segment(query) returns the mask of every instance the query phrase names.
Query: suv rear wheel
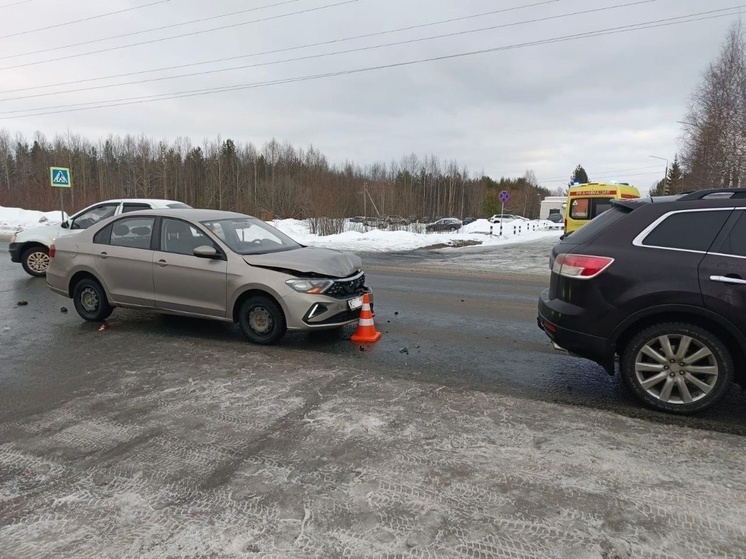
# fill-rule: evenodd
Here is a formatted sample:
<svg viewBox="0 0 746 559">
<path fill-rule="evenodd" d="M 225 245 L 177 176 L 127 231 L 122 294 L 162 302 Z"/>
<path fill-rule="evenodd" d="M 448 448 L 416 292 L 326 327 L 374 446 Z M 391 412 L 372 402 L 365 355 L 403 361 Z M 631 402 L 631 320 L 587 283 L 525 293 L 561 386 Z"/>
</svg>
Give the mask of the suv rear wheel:
<svg viewBox="0 0 746 559">
<path fill-rule="evenodd" d="M 726 345 L 708 330 L 685 322 L 668 322 L 649 327 L 639 332 L 629 341 L 621 356 L 621 373 L 625 382 L 635 394 L 649 406 L 664 411 L 685 414 L 700 412 L 714 405 L 723 398 L 730 386 L 734 375 L 733 359 Z"/>
</svg>

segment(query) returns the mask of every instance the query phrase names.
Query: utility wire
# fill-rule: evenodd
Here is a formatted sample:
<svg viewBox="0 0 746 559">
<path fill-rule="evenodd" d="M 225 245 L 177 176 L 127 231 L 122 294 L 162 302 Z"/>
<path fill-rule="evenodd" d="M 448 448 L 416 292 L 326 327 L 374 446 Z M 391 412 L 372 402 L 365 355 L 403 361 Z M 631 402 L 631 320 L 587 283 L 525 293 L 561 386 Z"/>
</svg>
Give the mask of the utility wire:
<svg viewBox="0 0 746 559">
<path fill-rule="evenodd" d="M 28 30 L 5 35 L 0 35 L 0 39 L 15 37 L 58 28 L 84 22 L 90 21 L 124 13 L 138 10 L 156 5 L 170 2 L 170 0 L 159 0 L 150 3 L 110 12 L 66 22 L 47 26 Z"/>
<path fill-rule="evenodd" d="M 217 93 L 230 92 L 285 84 L 296 83 L 370 72 L 385 69 L 406 67 L 430 62 L 455 59 L 464 57 L 578 40 L 664 27 L 737 15 L 737 12 L 695 17 L 700 14 L 693 14 L 592 31 L 540 40 L 452 54 L 388 64 L 274 80 L 270 81 L 250 83 L 224 87 L 115 99 L 108 101 L 100 101 L 5 112 L 0 114 L 0 120 L 5 120 L 95 109 L 140 104 L 156 101 L 201 96 Z M 745 3 L 728 9 L 737 10 L 746 7 Z M 25 115 L 9 116 L 20 112 L 34 113 Z"/>
<path fill-rule="evenodd" d="M 597 172 L 593 172 L 592 175 L 594 177 L 601 176 L 612 175 L 620 173 L 627 173 L 632 171 L 636 171 L 647 170 L 660 167 L 657 165 L 648 166 L 636 168 L 632 168 L 617 170 L 612 170 Z M 547 179 L 540 182 L 554 182 L 569 181 L 569 178 L 565 177 L 556 177 Z"/>
<path fill-rule="evenodd" d="M 2 5 L 0 5 L 0 9 L 11 7 L 31 2 L 34 0 L 22 0 L 15 2 L 11 3 Z"/>
<path fill-rule="evenodd" d="M 80 79 L 37 86 L 33 86 L 0 91 L 1 94 L 29 91 L 67 85 L 84 83 L 146 74 L 230 61 L 315 47 L 386 35 L 406 31 L 472 19 L 500 13 L 515 11 L 558 2 L 561 0 L 546 0 L 520 6 L 496 10 L 465 16 L 371 33 L 278 49 L 203 61 L 132 72 L 92 78 Z"/>
<path fill-rule="evenodd" d="M 313 12 L 329 8 L 357 2 L 361 0 L 345 0 L 340 2 L 259 19 L 224 25 L 216 27 L 154 39 L 92 51 L 35 62 L 31 62 L 3 68 L 1 70 L 28 66 L 80 57 L 95 54 L 125 49 L 143 45 L 156 43 L 228 29 L 234 28 L 256 23 L 285 18 L 291 16 Z M 77 43 L 18 54 L 1 56 L 0 60 L 14 58 L 53 51 L 105 41 L 127 36 L 139 34 L 157 30 L 162 28 L 148 30 Z M 286 0 L 279 3 L 259 7 L 243 11 L 253 11 L 298 1 L 300 0 Z M 187 23 L 162 27 L 165 28 L 195 23 L 201 20 L 195 20 Z M 204 20 L 226 17 L 231 14 L 225 14 L 208 18 Z"/>
<path fill-rule="evenodd" d="M 0 99 L 0 102 L 4 102 L 23 99 L 46 97 L 86 91 L 115 88 L 130 85 L 171 80 L 234 71 L 244 69 L 269 66 L 293 62 L 304 61 L 372 50 L 459 36 L 505 28 L 589 14 L 654 2 L 659 0 L 639 0 L 635 2 L 539 18 L 484 27 L 475 29 L 386 43 L 355 48 L 332 52 L 246 65 L 236 66 L 229 68 L 202 71 L 172 76 L 158 77 L 104 85 L 80 88 Z"/>
</svg>

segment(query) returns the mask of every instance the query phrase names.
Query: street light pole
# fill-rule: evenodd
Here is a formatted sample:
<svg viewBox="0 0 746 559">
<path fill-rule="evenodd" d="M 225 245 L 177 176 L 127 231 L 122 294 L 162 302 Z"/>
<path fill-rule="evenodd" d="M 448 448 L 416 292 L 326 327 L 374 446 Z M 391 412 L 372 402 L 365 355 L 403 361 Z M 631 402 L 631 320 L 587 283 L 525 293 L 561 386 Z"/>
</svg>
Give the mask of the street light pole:
<svg viewBox="0 0 746 559">
<path fill-rule="evenodd" d="M 669 194 L 668 175 L 668 159 L 660 156 L 651 155 L 648 157 L 654 158 L 665 161 L 666 164 L 665 171 L 663 189 L 664 196 L 665 195 Z"/>
</svg>

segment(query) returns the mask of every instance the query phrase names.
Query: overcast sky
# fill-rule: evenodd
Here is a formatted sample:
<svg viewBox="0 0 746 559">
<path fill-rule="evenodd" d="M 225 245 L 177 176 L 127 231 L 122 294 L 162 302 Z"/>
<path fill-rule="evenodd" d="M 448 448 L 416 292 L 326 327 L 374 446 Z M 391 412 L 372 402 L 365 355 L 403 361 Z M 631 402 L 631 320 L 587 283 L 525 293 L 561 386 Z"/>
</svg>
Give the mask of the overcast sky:
<svg viewBox="0 0 746 559">
<path fill-rule="evenodd" d="M 738 16 L 738 0 L 329 0 L 0 0 L 0 128 L 31 136 L 37 129 L 49 137 L 69 131 L 96 140 L 109 134 L 143 134 L 160 140 L 188 136 L 195 143 L 218 136 L 261 146 L 272 138 L 299 146 L 316 145 L 334 164 L 350 160 L 362 165 L 399 158 L 410 153 L 454 159 L 474 172 L 494 176 L 521 176 L 529 168 L 547 188 L 562 186 L 578 163 L 582 163 L 592 179 L 625 180 L 646 189 L 664 173 L 665 162 L 649 156 L 673 159 L 689 96 L 709 62 L 717 56 L 728 27 Z M 533 45 L 529 43 L 736 7 L 722 17 L 575 40 Z M 162 96 L 253 84 L 264 86 L 71 112 L 75 108 L 144 100 Z M 455 33 L 459 35 L 376 48 L 371 47 Z M 398 64 L 440 57 L 451 58 L 406 65 Z M 196 65 L 201 62 L 242 56 L 233 60 Z M 456 57 L 450 56 L 489 49 L 486 53 Z M 109 85 L 144 80 L 148 82 L 102 88 Z M 201 75 L 154 80 L 188 73 Z M 59 25 L 85 18 L 95 18 L 83 22 Z M 182 69 L 158 70 L 190 64 Z"/>
</svg>

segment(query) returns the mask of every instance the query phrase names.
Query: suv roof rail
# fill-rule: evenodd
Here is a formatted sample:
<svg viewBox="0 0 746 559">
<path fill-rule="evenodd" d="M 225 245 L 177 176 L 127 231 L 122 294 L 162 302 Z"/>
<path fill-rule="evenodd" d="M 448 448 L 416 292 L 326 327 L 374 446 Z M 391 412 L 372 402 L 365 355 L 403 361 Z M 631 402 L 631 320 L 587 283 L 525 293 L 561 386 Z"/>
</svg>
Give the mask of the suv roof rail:
<svg viewBox="0 0 746 559">
<path fill-rule="evenodd" d="M 684 195 L 679 198 L 679 201 L 699 200 L 706 198 L 711 195 L 726 194 L 732 194 L 727 198 L 746 198 L 746 188 L 722 188 L 718 189 L 709 189 L 684 193 Z"/>
</svg>

